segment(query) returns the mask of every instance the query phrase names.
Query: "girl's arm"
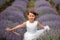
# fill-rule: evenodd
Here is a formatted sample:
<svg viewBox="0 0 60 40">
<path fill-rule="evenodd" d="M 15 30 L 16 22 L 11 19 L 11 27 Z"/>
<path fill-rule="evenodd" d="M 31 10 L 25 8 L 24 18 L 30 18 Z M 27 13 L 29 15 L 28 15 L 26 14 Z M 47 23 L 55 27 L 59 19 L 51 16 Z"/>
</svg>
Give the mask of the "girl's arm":
<svg viewBox="0 0 60 40">
<path fill-rule="evenodd" d="M 7 28 L 7 31 L 13 31 L 19 28 L 25 27 L 26 26 L 26 22 L 25 22 L 21 24 L 16 26 L 16 27 L 9 29 L 11 28 Z"/>
<path fill-rule="evenodd" d="M 44 26 L 40 23 L 38 21 L 38 27 L 42 29 L 44 29 Z"/>
</svg>

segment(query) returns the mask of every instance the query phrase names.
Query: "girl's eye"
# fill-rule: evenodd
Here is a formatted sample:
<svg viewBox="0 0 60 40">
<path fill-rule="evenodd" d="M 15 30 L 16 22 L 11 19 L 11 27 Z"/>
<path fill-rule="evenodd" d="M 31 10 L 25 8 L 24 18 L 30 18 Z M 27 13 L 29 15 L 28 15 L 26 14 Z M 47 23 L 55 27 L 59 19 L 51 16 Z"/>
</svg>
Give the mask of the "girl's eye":
<svg viewBox="0 0 60 40">
<path fill-rule="evenodd" d="M 34 17 L 33 15 L 32 17 Z"/>
<path fill-rule="evenodd" d="M 32 16 L 30 15 L 29 15 L 30 17 Z"/>
<path fill-rule="evenodd" d="M 30 15 L 30 17 L 35 17 L 32 15 Z"/>
</svg>

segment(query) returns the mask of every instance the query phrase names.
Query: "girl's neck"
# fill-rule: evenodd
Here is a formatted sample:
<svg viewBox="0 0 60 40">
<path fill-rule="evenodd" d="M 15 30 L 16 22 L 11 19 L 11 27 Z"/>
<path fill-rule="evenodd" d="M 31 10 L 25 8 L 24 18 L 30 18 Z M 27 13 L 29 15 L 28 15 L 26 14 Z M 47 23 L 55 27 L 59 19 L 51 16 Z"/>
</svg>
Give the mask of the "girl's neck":
<svg viewBox="0 0 60 40">
<path fill-rule="evenodd" d="M 35 21 L 30 21 L 28 22 L 33 23 Z"/>
</svg>

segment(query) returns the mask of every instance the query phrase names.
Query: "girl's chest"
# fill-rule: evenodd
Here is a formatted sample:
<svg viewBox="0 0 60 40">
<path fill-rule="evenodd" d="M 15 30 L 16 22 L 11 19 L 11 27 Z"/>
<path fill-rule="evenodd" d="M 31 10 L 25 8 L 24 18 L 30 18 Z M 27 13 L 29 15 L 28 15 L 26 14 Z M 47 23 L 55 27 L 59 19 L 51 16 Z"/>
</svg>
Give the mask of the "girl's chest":
<svg viewBox="0 0 60 40">
<path fill-rule="evenodd" d="M 27 26 L 27 28 L 32 29 L 36 29 L 37 28 L 37 24 L 33 23 L 29 23 L 25 26 Z"/>
</svg>

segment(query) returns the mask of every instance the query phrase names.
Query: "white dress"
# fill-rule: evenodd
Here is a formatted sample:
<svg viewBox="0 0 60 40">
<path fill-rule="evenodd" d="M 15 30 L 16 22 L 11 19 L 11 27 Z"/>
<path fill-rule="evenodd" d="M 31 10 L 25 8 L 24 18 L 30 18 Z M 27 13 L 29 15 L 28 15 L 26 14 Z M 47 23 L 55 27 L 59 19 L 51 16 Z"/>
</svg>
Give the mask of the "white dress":
<svg viewBox="0 0 60 40">
<path fill-rule="evenodd" d="M 26 23 L 27 32 L 25 32 L 24 36 L 24 40 L 35 40 L 44 33 L 46 29 L 48 29 L 50 28 L 48 27 L 49 26 L 45 27 L 45 29 L 39 30 L 37 30 L 37 25 L 38 21 L 35 21 L 32 23 L 28 21 Z"/>
</svg>

